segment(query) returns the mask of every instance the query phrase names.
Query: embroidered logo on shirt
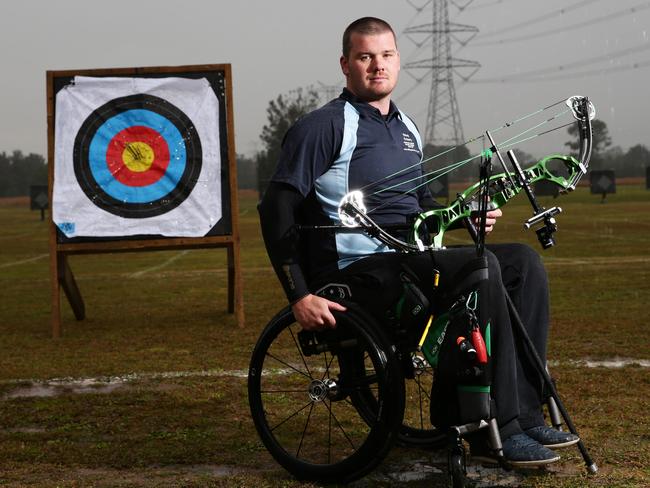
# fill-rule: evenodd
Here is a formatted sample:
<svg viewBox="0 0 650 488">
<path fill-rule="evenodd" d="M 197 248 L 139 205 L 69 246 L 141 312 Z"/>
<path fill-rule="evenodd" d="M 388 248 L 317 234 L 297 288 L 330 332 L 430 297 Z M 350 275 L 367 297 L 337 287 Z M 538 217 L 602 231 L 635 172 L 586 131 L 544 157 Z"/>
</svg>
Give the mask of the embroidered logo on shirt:
<svg viewBox="0 0 650 488">
<path fill-rule="evenodd" d="M 402 133 L 403 137 L 403 141 L 404 147 L 402 148 L 406 151 L 419 152 L 419 150 L 416 144 L 413 140 L 410 134 L 406 133 Z"/>
</svg>

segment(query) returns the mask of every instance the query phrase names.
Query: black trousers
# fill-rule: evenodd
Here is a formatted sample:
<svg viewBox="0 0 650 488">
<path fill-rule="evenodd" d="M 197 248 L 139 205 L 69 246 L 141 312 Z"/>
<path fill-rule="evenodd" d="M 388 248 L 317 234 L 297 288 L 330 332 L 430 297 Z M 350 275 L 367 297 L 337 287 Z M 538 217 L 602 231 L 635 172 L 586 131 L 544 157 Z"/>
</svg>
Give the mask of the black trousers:
<svg viewBox="0 0 650 488">
<path fill-rule="evenodd" d="M 515 339 L 504 293 L 504 286 L 517 308 L 526 329 L 541 358 L 545 362 L 549 315 L 549 297 L 547 276 L 538 254 L 530 247 L 517 243 L 487 245 L 486 255 L 488 259 L 490 316 L 492 327 L 492 396 L 497 406 L 497 419 L 503 439 L 544 422 L 541 407 L 543 399 L 543 384 L 539 375 L 523 349 L 515 347 Z M 454 277 L 468 261 L 476 257 L 475 247 L 455 247 L 432 252 L 414 253 L 385 253 L 373 255 L 355 262 L 327 279 L 349 285 L 352 299 L 371 311 L 376 311 L 395 303 L 402 294 L 402 284 L 399 276 L 403 263 L 417 275 L 422 292 L 436 305 L 436 299 L 455 288 Z M 432 282 L 434 268 L 440 272 L 439 286 L 434 293 Z"/>
</svg>

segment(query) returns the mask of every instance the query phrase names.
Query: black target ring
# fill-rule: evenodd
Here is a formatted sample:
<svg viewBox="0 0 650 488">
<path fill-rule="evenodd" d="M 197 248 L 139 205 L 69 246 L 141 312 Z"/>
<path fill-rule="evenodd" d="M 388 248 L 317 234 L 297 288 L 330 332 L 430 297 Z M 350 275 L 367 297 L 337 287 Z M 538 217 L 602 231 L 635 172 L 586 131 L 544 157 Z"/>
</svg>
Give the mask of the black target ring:
<svg viewBox="0 0 650 488">
<path fill-rule="evenodd" d="M 162 98 L 145 94 L 137 94 L 113 99 L 95 110 L 87 117 L 76 135 L 73 152 L 73 161 L 75 176 L 83 192 L 98 207 L 114 215 L 126 218 L 147 218 L 164 214 L 179 206 L 190 195 L 198 180 L 202 166 L 202 147 L 196 128 L 188 117 L 178 108 Z M 149 187 L 139 188 L 130 188 L 121 184 L 107 172 L 106 154 L 103 149 L 119 130 L 127 126 L 131 119 L 161 133 L 161 137 L 169 137 L 170 151 L 173 159 L 167 174 Z"/>
</svg>

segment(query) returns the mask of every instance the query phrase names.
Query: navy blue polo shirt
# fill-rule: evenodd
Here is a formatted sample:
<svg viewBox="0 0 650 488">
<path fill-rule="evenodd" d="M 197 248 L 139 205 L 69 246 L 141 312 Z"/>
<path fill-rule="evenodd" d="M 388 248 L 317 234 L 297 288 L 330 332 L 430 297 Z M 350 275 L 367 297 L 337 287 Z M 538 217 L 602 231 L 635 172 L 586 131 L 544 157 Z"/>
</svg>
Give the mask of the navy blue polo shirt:
<svg viewBox="0 0 650 488">
<path fill-rule="evenodd" d="M 427 191 L 422 182 L 422 142 L 415 124 L 391 102 L 388 114 L 384 116 L 374 107 L 358 99 L 345 88 L 340 97 L 299 119 L 285 135 L 278 166 L 272 180 L 290 185 L 305 197 L 299 218 L 302 224 L 319 225 L 341 224 L 337 210 L 343 197 L 351 191 L 361 190 L 364 196 L 364 204 L 371 218 L 380 224 L 404 224 L 410 215 L 421 212 L 420 201 Z M 374 253 L 391 251 L 386 245 L 362 232 L 311 232 L 300 238 L 305 245 L 311 278 L 343 267 L 356 260 Z"/>
</svg>

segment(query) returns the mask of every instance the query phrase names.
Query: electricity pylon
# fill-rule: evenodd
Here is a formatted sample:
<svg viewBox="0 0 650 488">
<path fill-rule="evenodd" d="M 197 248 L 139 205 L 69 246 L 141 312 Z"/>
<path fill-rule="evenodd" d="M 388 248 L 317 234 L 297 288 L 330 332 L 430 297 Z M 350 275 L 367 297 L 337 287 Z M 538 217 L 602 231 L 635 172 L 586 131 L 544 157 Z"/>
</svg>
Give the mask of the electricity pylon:
<svg viewBox="0 0 650 488">
<path fill-rule="evenodd" d="M 403 31 L 418 48 L 431 41 L 431 58 L 406 63 L 403 67 L 419 84 L 431 76 L 431 84 L 425 133 L 425 143 L 440 146 L 461 144 L 464 140 L 464 136 L 454 84 L 454 74 L 466 82 L 481 67 L 478 62 L 452 57 L 452 40 L 464 46 L 478 33 L 478 27 L 449 22 L 449 0 L 430 0 L 420 7 L 408 0 L 421 14 L 428 5 L 432 4 L 433 22 L 425 24 L 408 27 Z M 466 8 L 472 0 L 468 0 L 461 6 L 451 1 L 460 10 Z M 425 74 L 419 77 L 411 74 L 417 70 L 426 70 Z M 417 35 L 428 34 L 423 41 L 417 42 Z"/>
</svg>

